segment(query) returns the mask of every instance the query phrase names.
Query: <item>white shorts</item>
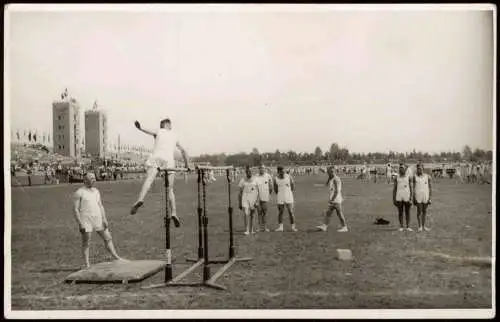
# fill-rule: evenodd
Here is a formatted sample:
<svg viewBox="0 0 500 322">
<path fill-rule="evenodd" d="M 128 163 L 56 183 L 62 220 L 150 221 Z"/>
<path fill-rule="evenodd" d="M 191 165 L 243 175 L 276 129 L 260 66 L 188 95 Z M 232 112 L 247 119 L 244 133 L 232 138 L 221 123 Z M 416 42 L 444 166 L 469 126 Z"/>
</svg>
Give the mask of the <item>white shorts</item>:
<svg viewBox="0 0 500 322">
<path fill-rule="evenodd" d="M 243 196 L 242 199 L 242 208 L 245 208 L 249 210 L 253 210 L 256 208 L 258 200 L 256 196 Z"/>
<path fill-rule="evenodd" d="M 104 230 L 104 227 L 103 220 L 102 216 L 94 216 L 82 215 L 81 219 L 82 225 L 86 232 L 100 231 Z"/>
<path fill-rule="evenodd" d="M 294 199 L 292 194 L 288 194 L 284 196 L 282 195 L 278 195 L 277 198 L 277 204 L 279 205 L 288 204 L 292 204 L 294 203 Z"/>
<path fill-rule="evenodd" d="M 343 198 L 340 194 L 338 195 L 337 196 L 333 201 L 330 202 L 329 200 L 329 203 L 333 203 L 342 204 L 343 200 Z"/>
<path fill-rule="evenodd" d="M 420 203 L 428 203 L 429 199 L 429 194 L 427 193 L 416 192 L 415 195 L 415 202 Z"/>
<path fill-rule="evenodd" d="M 169 168 L 175 168 L 176 166 L 175 161 L 172 159 L 168 160 L 158 157 L 150 156 L 152 157 L 148 158 L 145 164 L 147 168 L 158 168 L 162 169 Z"/>
</svg>

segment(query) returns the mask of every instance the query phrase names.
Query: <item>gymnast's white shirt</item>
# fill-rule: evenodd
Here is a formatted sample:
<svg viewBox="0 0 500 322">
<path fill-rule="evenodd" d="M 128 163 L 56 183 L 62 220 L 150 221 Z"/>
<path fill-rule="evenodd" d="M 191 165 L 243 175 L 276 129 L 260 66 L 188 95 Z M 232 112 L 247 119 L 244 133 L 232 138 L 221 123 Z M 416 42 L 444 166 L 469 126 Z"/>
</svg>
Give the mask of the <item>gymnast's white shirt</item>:
<svg viewBox="0 0 500 322">
<path fill-rule="evenodd" d="M 177 135 L 173 130 L 169 130 L 164 128 L 160 128 L 156 134 L 153 152 L 151 156 L 151 159 L 156 161 L 160 160 L 166 163 L 165 167 L 175 167 L 175 158 L 174 158 L 177 142 Z"/>
</svg>

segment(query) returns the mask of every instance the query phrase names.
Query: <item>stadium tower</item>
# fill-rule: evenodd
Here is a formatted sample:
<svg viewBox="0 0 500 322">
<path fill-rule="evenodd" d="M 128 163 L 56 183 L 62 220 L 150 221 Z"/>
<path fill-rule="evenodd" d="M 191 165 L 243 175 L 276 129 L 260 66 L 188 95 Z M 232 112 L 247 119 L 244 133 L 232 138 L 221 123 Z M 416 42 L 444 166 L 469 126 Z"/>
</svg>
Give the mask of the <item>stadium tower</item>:
<svg viewBox="0 0 500 322">
<path fill-rule="evenodd" d="M 72 157 L 77 159 L 81 157 L 81 153 L 80 146 L 81 142 L 80 119 L 80 107 L 76 99 L 68 97 L 67 91 L 61 95 L 61 100 L 53 102 L 52 118 L 53 120 L 53 152 L 66 156 Z"/>
<path fill-rule="evenodd" d="M 107 151 L 107 116 L 105 112 L 97 108 L 97 103 L 94 103 L 94 106 L 92 110 L 87 110 L 85 113 L 85 148 L 86 153 L 91 155 L 94 158 L 104 159 Z"/>
</svg>

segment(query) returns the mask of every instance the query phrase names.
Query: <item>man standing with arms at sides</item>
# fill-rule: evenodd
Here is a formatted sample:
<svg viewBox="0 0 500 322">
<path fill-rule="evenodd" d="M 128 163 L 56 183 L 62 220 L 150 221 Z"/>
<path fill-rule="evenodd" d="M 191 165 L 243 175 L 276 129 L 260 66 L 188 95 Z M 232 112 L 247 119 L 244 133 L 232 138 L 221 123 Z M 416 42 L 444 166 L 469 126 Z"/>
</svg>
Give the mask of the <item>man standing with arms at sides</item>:
<svg viewBox="0 0 500 322">
<path fill-rule="evenodd" d="M 404 231 L 405 229 L 403 218 L 403 211 L 406 216 L 406 231 L 414 231 L 409 227 L 410 219 L 410 213 L 411 205 L 410 201 L 413 194 L 410 178 L 407 174 L 405 165 L 401 163 L 399 166 L 399 173 L 394 181 L 393 196 L 393 204 L 397 207 L 398 211 L 399 219 L 400 226 L 399 231 Z"/>
<path fill-rule="evenodd" d="M 345 217 L 342 210 L 342 204 L 343 200 L 341 190 L 342 185 L 340 177 L 336 173 L 334 167 L 329 167 L 327 171 L 328 171 L 328 179 L 326 185 L 329 189 L 329 196 L 328 207 L 324 214 L 324 221 L 323 225 L 317 226 L 318 230 L 326 231 L 330 222 L 330 220 L 334 210 L 335 210 L 340 221 L 342 227 L 336 231 L 341 232 L 347 232 L 348 229 Z"/>
<path fill-rule="evenodd" d="M 430 176 L 423 172 L 423 166 L 420 162 L 417 165 L 416 175 L 412 179 L 414 188 L 413 201 L 417 208 L 418 232 L 422 232 L 422 230 L 429 231 L 430 229 L 426 226 L 426 222 L 427 208 L 431 203 L 432 189 L 431 184 L 431 180 Z"/>
<path fill-rule="evenodd" d="M 390 163 L 389 162 L 386 166 L 386 179 L 388 184 L 389 184 L 393 181 L 392 178 L 392 168 Z"/>
<path fill-rule="evenodd" d="M 466 171 L 467 183 L 472 183 L 472 165 L 470 161 L 466 163 Z"/>
<path fill-rule="evenodd" d="M 291 176 L 285 173 L 283 166 L 278 166 L 277 171 L 277 175 L 274 180 L 274 189 L 277 196 L 278 214 L 278 228 L 274 231 L 279 232 L 284 232 L 283 223 L 283 214 L 285 206 L 286 206 L 289 215 L 291 226 L 292 231 L 296 232 L 297 231 L 295 223 L 294 208 L 294 200 L 293 193 L 295 190 L 295 186 L 294 181 Z"/>
<path fill-rule="evenodd" d="M 246 166 L 245 173 L 245 177 L 241 178 L 239 185 L 238 185 L 240 189 L 238 201 L 239 201 L 239 209 L 243 211 L 245 227 L 245 235 L 254 234 L 254 214 L 258 206 L 259 200 L 259 193 L 257 179 L 252 175 L 252 171 L 250 166 Z"/>
<path fill-rule="evenodd" d="M 447 175 L 446 170 L 446 164 L 444 163 L 443 162 L 442 167 L 441 178 L 446 178 Z"/>
<path fill-rule="evenodd" d="M 89 248 L 92 232 L 95 230 L 104 241 L 107 249 L 112 256 L 117 260 L 124 260 L 117 254 L 113 244 L 108 222 L 102 202 L 99 190 L 93 186 L 96 180 L 94 173 L 88 172 L 84 177 L 84 187 L 79 188 L 73 195 L 74 212 L 74 216 L 80 231 L 82 239 L 82 251 L 86 268 L 90 267 L 89 252 Z"/>
<path fill-rule="evenodd" d="M 272 178 L 270 174 L 266 170 L 262 163 L 259 167 L 259 173 L 256 177 L 257 182 L 258 186 L 259 197 L 258 218 L 259 219 L 260 231 L 270 232 L 267 226 L 266 219 L 268 208 L 268 203 L 273 189 Z"/>
<path fill-rule="evenodd" d="M 174 168 L 176 167 L 174 155 L 176 148 L 180 150 L 185 164 L 185 168 L 189 168 L 189 164 L 187 154 L 183 147 L 179 143 L 176 133 L 173 131 L 170 119 L 167 118 L 160 121 L 160 128 L 156 133 L 148 130 L 142 129 L 139 122 L 135 121 L 136 128 L 145 133 L 154 137 L 154 146 L 153 153 L 146 162 L 147 172 L 147 176 L 142 187 L 138 200 L 133 206 L 130 212 L 133 216 L 143 204 L 144 199 L 150 188 L 158 173 L 158 169 Z M 180 226 L 180 221 L 176 212 L 176 205 L 174 189 L 175 172 L 168 172 L 169 187 L 168 192 L 170 212 L 176 228 Z"/>
<path fill-rule="evenodd" d="M 462 163 L 458 163 L 455 167 L 455 174 L 454 172 L 455 180 L 456 184 L 461 183 L 463 183 L 463 168 Z"/>
</svg>

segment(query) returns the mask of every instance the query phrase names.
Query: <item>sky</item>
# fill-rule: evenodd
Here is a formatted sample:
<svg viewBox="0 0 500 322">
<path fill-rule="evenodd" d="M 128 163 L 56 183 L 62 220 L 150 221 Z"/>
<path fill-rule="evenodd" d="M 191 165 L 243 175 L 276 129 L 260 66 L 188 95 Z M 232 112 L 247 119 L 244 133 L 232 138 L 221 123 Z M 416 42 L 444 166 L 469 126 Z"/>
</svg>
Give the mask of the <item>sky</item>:
<svg viewBox="0 0 500 322">
<path fill-rule="evenodd" d="M 91 109 L 94 101 L 108 114 L 108 141 L 115 143 L 119 134 L 123 143 L 153 146 L 152 138 L 134 129 L 133 122 L 138 119 L 145 128 L 156 129 L 161 118 L 170 117 L 181 143 L 190 154 L 251 152 L 254 147 L 263 152 L 284 151 L 313 152 L 317 145 L 326 151 L 333 141 L 353 152 L 423 151 L 427 152 L 460 151 L 466 143 L 474 148 L 494 149 L 494 40 L 492 11 L 438 9 L 418 10 L 392 10 L 391 5 L 373 10 L 347 10 L 334 6 L 253 6 L 211 7 L 169 6 L 167 10 L 153 10 L 149 7 L 138 7 L 134 10 L 96 10 L 96 6 L 88 5 L 86 10 L 35 8 L 18 12 L 13 5 L 8 9 L 6 18 L 6 73 L 4 84 L 8 99 L 5 106 L 12 131 L 37 128 L 38 133 L 52 131 L 52 104 L 66 88 L 84 109 Z"/>
</svg>

